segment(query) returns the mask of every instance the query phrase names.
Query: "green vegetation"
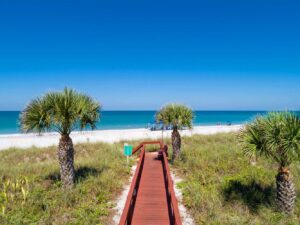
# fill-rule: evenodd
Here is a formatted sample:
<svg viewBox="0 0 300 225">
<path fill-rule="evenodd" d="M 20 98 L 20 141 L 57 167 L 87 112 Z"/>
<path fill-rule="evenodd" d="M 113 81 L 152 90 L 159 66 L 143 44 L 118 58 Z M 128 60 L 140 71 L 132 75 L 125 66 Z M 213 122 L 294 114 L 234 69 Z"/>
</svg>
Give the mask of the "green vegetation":
<svg viewBox="0 0 300 225">
<path fill-rule="evenodd" d="M 85 224 L 110 224 L 112 216 L 113 201 L 120 192 L 130 173 L 130 169 L 123 155 L 123 143 L 113 144 L 82 144 L 76 145 L 75 164 L 76 175 L 74 188 L 63 192 L 61 190 L 63 185 L 59 178 L 59 168 L 56 162 L 56 156 L 55 147 L 40 149 L 33 148 L 28 150 L 13 149 L 0 152 L 0 180 L 4 182 L 0 183 L 0 207 L 5 206 L 5 212 L 0 211 L 0 224 L 74 224 L 78 225 Z M 277 174 L 278 164 L 269 158 L 258 158 L 256 164 L 252 166 L 238 142 L 237 133 L 206 136 L 182 137 L 183 147 L 179 158 L 175 160 L 171 168 L 183 178 L 180 187 L 183 191 L 184 203 L 189 209 L 197 224 L 256 224 L 266 225 L 277 224 L 281 225 L 290 224 L 299 224 L 300 216 L 300 163 L 291 164 L 290 170 L 294 177 L 295 188 L 297 195 L 293 214 L 287 215 L 277 210 L 275 199 L 276 195 L 276 186 L 274 180 Z M 14 192 L 14 196 L 5 201 L 3 197 L 4 183 L 9 180 L 13 183 L 19 179 L 20 186 L 14 191 L 13 184 L 9 189 L 7 196 Z M 21 186 L 26 189 L 26 197 L 24 198 Z M 150 151 L 154 149 L 150 147 L 146 149 Z M 136 146 L 138 142 L 130 143 Z M 166 140 L 170 144 L 171 140 Z"/>
<path fill-rule="evenodd" d="M 300 156 L 300 120 L 296 115 L 285 112 L 274 112 L 262 117 L 258 117 L 255 121 L 248 125 L 240 132 L 239 140 L 246 155 L 248 155 L 253 158 L 259 155 L 264 156 L 271 159 L 279 165 L 278 172 L 276 177 L 277 191 L 277 202 L 280 210 L 287 213 L 292 213 L 296 196 L 294 182 L 293 184 L 292 175 L 289 167 L 294 160 L 299 162 Z"/>
<path fill-rule="evenodd" d="M 294 175 L 295 187 L 297 195 L 294 211 L 292 215 L 287 215 L 278 211 L 274 200 L 276 195 L 276 188 L 274 182 L 277 172 L 278 164 L 269 159 L 263 158 L 259 158 L 255 166 L 249 164 L 249 158 L 244 155 L 243 151 L 238 142 L 237 134 L 219 134 L 210 136 L 203 136 L 183 137 L 183 143 L 184 145 L 180 159 L 174 161 L 173 169 L 184 179 L 179 185 L 183 192 L 184 202 L 189 209 L 197 224 L 249 224 L 259 224 L 263 225 L 274 224 L 299 224 L 300 216 L 300 163 L 295 163 L 291 165 L 290 170 Z"/>
<path fill-rule="evenodd" d="M 127 164 L 122 152 L 123 147 L 122 143 L 111 145 L 101 144 L 82 144 L 76 145 L 75 162 L 75 183 L 74 188 L 66 191 L 62 191 L 63 183 L 59 180 L 60 175 L 55 148 L 53 147 L 42 149 L 33 148 L 26 150 L 13 149 L 0 152 L 0 224 L 55 224 L 59 225 L 72 224 L 76 225 L 85 224 L 109 224 L 110 222 L 113 204 L 112 202 L 120 192 L 130 173 L 130 168 Z M 17 181 L 19 183 L 18 187 L 14 188 Z M 7 200 L 4 197 L 6 192 Z M 11 183 L 7 186 L 7 182 Z"/>
<path fill-rule="evenodd" d="M 66 88 L 61 92 L 52 92 L 48 93 L 41 98 L 34 99 L 25 108 L 21 115 L 21 124 L 23 132 L 35 131 L 40 132 L 53 130 L 59 133 L 61 137 L 59 141 L 58 152 L 57 153 L 60 165 L 60 176 L 65 188 L 66 187 L 73 187 L 75 177 L 74 170 L 74 150 L 72 140 L 70 134 L 74 128 L 78 128 L 83 129 L 89 126 L 94 130 L 96 122 L 99 120 L 100 104 L 87 95 L 79 93 L 71 89 Z"/>
<path fill-rule="evenodd" d="M 180 134 L 178 130 L 179 129 L 184 128 L 182 127 L 192 128 L 192 123 L 194 116 L 192 110 L 188 107 L 184 105 L 176 104 L 171 104 L 164 106 L 156 115 L 156 120 L 159 122 L 163 122 L 163 124 L 168 126 L 172 126 L 173 131 L 172 132 L 172 143 L 173 155 L 173 159 L 175 159 L 180 155 L 181 151 L 181 138 Z"/>
</svg>

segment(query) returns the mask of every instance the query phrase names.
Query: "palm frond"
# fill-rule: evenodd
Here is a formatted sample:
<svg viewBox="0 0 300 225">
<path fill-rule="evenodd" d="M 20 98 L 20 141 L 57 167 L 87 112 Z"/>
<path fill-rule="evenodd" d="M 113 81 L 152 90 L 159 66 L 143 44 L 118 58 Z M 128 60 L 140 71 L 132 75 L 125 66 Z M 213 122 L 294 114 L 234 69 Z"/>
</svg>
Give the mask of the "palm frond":
<svg viewBox="0 0 300 225">
<path fill-rule="evenodd" d="M 245 154 L 249 155 L 258 154 L 273 158 L 277 162 L 282 166 L 287 166 L 291 164 L 294 160 L 300 160 L 300 120 L 298 116 L 292 113 L 286 112 L 272 112 L 262 117 L 258 117 L 253 123 L 246 125 L 244 129 L 240 133 L 239 140 L 245 152 Z"/>
<path fill-rule="evenodd" d="M 32 100 L 26 107 L 21 114 L 20 118 L 21 124 L 21 128 L 24 132 L 35 131 L 40 133 L 49 129 L 50 129 L 52 121 L 50 116 L 48 112 L 49 110 L 49 105 L 47 101 L 45 101 L 45 99 L 38 98 L 33 100 Z"/>
<path fill-rule="evenodd" d="M 62 134 L 70 134 L 75 128 L 83 129 L 89 126 L 93 129 L 96 127 L 96 122 L 99 120 L 101 107 L 99 103 L 87 95 L 75 91 L 71 89 L 66 88 L 61 92 L 52 92 L 48 93 L 42 97 L 34 100 L 25 108 L 21 115 L 21 122 L 22 130 L 26 132 L 33 131 L 41 132 L 47 130 L 54 130 Z"/>
<path fill-rule="evenodd" d="M 174 127 L 179 127 L 177 128 L 185 127 L 192 128 L 192 124 L 194 117 L 193 111 L 188 107 L 184 105 L 178 104 L 170 104 L 161 108 L 161 110 L 156 114 L 156 118 L 157 122 L 162 122 L 166 125 L 171 125 Z"/>
</svg>

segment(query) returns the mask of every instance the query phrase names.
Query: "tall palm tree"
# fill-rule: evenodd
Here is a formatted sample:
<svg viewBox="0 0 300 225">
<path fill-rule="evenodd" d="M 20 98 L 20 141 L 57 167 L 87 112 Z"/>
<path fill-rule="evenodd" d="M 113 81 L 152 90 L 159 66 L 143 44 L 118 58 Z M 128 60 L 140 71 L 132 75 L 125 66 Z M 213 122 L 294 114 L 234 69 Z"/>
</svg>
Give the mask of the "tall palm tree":
<svg viewBox="0 0 300 225">
<path fill-rule="evenodd" d="M 156 118 L 157 122 L 163 122 L 163 124 L 169 126 L 171 125 L 173 130 L 172 133 L 172 139 L 173 155 L 173 159 L 177 158 L 180 154 L 181 150 L 181 137 L 179 132 L 178 129 L 185 127 L 192 128 L 192 123 L 194 116 L 193 111 L 188 107 L 184 105 L 176 104 L 170 104 L 163 107 L 162 107 L 160 111 L 156 113 Z"/>
<path fill-rule="evenodd" d="M 267 157 L 278 163 L 279 167 L 277 177 L 276 175 L 277 197 L 277 202 L 280 210 L 290 214 L 293 210 L 294 204 L 296 196 L 294 182 L 293 184 L 292 175 L 289 167 L 292 162 L 300 159 L 300 118 L 294 114 L 286 112 L 272 112 L 265 116 L 258 117 L 254 122 L 247 125 L 245 127 L 241 132 L 239 136 L 239 140 L 243 148 L 245 153 L 251 157 L 258 155 L 262 155 Z"/>
<path fill-rule="evenodd" d="M 28 132 L 32 131 L 40 133 L 46 131 L 56 131 L 61 135 L 58 147 L 58 153 L 57 153 L 60 166 L 60 175 L 64 187 L 71 187 L 73 186 L 75 174 L 74 169 L 74 150 L 72 140 L 70 137 L 70 133 L 75 129 L 83 129 L 89 126 L 94 129 L 98 120 L 99 121 L 101 105 L 85 94 L 79 93 L 71 89 L 66 88 L 61 92 L 51 92 L 41 97 L 32 100 L 25 108 L 20 117 L 21 127 L 24 132 Z"/>
</svg>

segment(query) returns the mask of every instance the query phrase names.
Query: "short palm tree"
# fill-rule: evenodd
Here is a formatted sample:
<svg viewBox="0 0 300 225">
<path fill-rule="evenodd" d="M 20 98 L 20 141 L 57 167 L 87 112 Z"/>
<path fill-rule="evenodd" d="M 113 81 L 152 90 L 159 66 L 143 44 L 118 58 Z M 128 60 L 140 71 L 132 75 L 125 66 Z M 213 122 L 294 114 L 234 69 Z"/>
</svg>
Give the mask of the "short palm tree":
<svg viewBox="0 0 300 225">
<path fill-rule="evenodd" d="M 177 158 L 180 154 L 181 150 L 181 137 L 179 132 L 178 129 L 185 127 L 192 128 L 192 123 L 194 116 L 193 111 L 188 107 L 184 105 L 176 104 L 171 104 L 164 106 L 158 113 L 157 111 L 156 118 L 157 122 L 161 122 L 165 125 L 170 126 L 172 126 L 173 131 L 172 132 L 172 139 L 173 155 L 173 159 Z"/>
<path fill-rule="evenodd" d="M 276 177 L 277 193 L 277 202 L 280 210 L 290 214 L 293 210 L 296 194 L 294 185 L 289 167 L 292 162 L 300 159 L 300 120 L 298 116 L 294 114 L 286 112 L 272 112 L 265 116 L 258 117 L 254 122 L 247 125 L 245 127 L 241 132 L 239 136 L 239 140 L 246 154 L 251 157 L 256 156 L 263 155 L 278 163 L 279 167 L 278 173 Z"/>
<path fill-rule="evenodd" d="M 73 186 L 75 174 L 74 169 L 74 152 L 72 140 L 70 137 L 70 133 L 75 129 L 83 129 L 89 126 L 94 129 L 97 121 L 99 120 L 101 107 L 99 103 L 95 101 L 90 97 L 84 94 L 79 93 L 71 89 L 66 88 L 61 92 L 51 92 L 40 98 L 36 98 L 29 103 L 21 114 L 20 118 L 21 122 L 21 127 L 24 132 L 28 132 L 32 131 L 40 133 L 46 131 L 56 131 L 61 135 L 58 148 L 58 158 L 60 165 L 60 173 L 62 182 L 65 187 L 71 187 Z"/>
</svg>

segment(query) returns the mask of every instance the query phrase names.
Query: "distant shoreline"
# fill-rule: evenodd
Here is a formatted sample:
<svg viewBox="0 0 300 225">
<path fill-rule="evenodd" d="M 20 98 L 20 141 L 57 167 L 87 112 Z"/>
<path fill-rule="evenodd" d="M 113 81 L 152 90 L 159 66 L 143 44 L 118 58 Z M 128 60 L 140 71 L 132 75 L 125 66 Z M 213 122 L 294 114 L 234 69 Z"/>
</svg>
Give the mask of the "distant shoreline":
<svg viewBox="0 0 300 225">
<path fill-rule="evenodd" d="M 101 111 L 101 115 L 100 120 L 96 124 L 97 130 L 111 130 L 132 129 L 136 129 L 145 128 L 151 126 L 155 123 L 155 115 L 156 111 Z M 266 113 L 262 111 L 199 111 L 195 110 L 194 113 L 194 118 L 193 122 L 194 126 L 206 126 L 225 125 L 230 124 L 234 125 L 247 123 L 251 121 L 258 115 L 262 115 Z M 0 135 L 15 134 L 19 134 L 21 133 L 19 121 L 20 112 L 16 111 L 12 112 L 6 112 L 0 111 Z"/>
<path fill-rule="evenodd" d="M 81 131 L 76 131 L 71 134 L 74 144 L 80 143 L 93 142 L 99 142 L 112 143 L 122 141 L 127 141 L 143 139 L 160 139 L 162 136 L 162 131 L 151 131 L 142 127 L 137 129 L 129 129 L 107 130 Z M 59 140 L 59 134 L 53 132 L 49 133 L 44 133 L 40 135 L 34 133 L 26 134 L 0 134 L 0 150 L 4 150 L 10 148 L 21 148 L 25 149 L 33 146 L 40 147 L 47 147 L 57 145 Z M 183 130 L 179 132 L 184 136 L 190 136 L 196 134 L 200 134 L 207 135 L 219 133 L 235 132 L 241 129 L 243 125 L 233 125 L 229 126 L 225 125 L 215 125 L 213 126 L 196 126 L 190 130 Z M 163 132 L 165 138 L 170 138 L 172 131 L 168 130 Z"/>
</svg>

